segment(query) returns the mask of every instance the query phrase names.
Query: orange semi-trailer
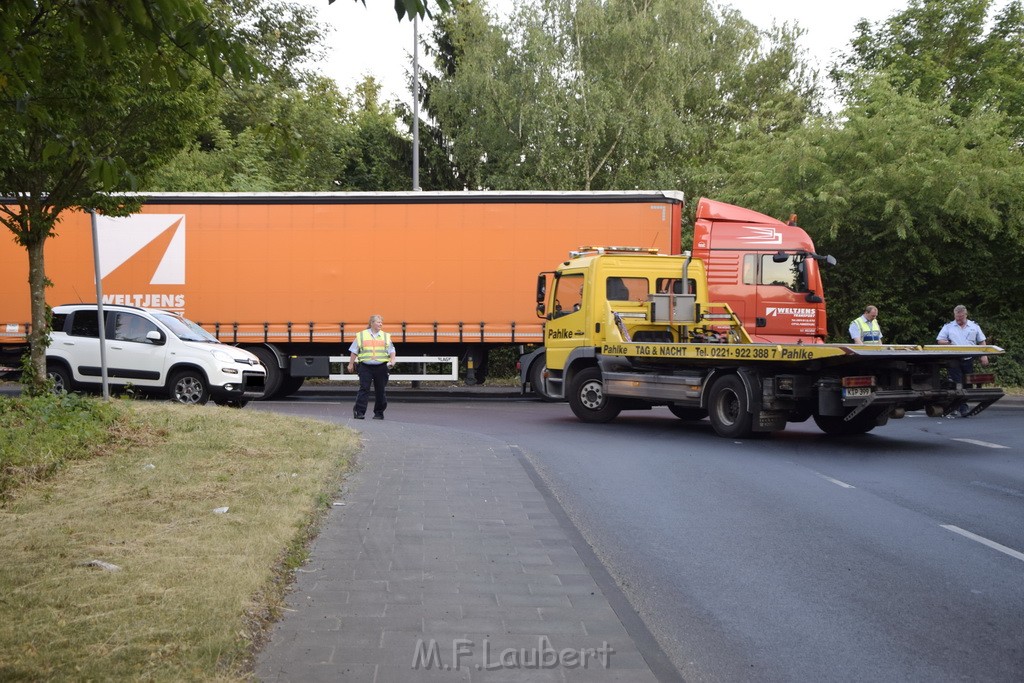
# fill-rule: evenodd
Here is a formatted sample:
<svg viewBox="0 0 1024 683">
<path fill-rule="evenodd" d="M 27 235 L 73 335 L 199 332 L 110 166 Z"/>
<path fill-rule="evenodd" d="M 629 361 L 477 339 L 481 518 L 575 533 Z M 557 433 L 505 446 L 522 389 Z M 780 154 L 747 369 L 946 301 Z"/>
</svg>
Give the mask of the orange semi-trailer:
<svg viewBox="0 0 1024 683">
<path fill-rule="evenodd" d="M 266 397 L 296 391 L 305 377 L 329 375 L 328 357 L 342 355 L 372 313 L 382 315 L 403 356 L 458 356 L 476 371 L 469 381 L 483 381 L 488 349 L 498 345 L 543 343 L 542 325 L 533 308 L 536 273 L 581 244 L 629 244 L 678 254 L 684 198 L 680 192 L 565 192 L 150 194 L 140 212 L 125 218 L 98 218 L 98 233 L 103 301 L 174 310 L 203 325 L 221 339 L 255 352 L 268 368 Z M 46 293 L 49 305 L 96 301 L 89 215 L 75 212 L 65 214 L 46 249 L 46 272 L 53 285 Z M 0 239 L 0 341 L 8 362 L 23 350 L 30 318 L 26 252 L 11 239 Z"/>
</svg>

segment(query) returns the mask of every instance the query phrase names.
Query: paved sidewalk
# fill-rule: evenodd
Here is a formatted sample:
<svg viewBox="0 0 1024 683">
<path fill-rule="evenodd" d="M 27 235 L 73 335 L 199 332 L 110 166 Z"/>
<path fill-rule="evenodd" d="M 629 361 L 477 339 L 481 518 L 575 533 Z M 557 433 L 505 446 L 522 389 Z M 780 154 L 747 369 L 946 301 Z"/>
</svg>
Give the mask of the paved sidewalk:
<svg viewBox="0 0 1024 683">
<path fill-rule="evenodd" d="M 651 681 L 658 680 L 609 603 L 617 604 L 629 623 L 639 623 L 600 569 L 594 579 L 584 561 L 590 551 L 533 482 L 522 457 L 505 443 L 484 436 L 438 428 L 387 421 L 353 425 L 363 431 L 364 446 L 357 469 L 326 522 L 288 600 L 289 608 L 257 662 L 256 675 L 262 681 L 375 681 L 381 683 L 409 681 Z M 640 641 L 663 680 L 677 677 L 642 626 Z"/>
</svg>

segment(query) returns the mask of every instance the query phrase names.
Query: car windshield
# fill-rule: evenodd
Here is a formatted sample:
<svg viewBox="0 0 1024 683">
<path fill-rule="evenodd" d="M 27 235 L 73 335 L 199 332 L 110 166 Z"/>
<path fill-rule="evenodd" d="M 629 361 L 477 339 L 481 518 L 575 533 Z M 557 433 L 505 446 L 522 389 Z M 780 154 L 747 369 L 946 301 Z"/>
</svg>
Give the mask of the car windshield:
<svg viewBox="0 0 1024 683">
<path fill-rule="evenodd" d="M 211 343 L 221 343 L 215 337 L 197 324 L 187 319 L 175 314 L 167 312 L 161 312 L 153 315 L 163 324 L 170 329 L 170 331 L 183 341 L 191 341 Z"/>
</svg>

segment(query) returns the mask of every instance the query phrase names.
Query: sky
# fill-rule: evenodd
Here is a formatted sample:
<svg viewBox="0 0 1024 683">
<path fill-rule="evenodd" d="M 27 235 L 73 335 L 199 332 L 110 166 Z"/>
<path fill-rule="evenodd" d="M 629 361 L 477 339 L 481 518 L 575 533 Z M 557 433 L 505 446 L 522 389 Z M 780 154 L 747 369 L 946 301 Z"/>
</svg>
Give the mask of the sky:
<svg viewBox="0 0 1024 683">
<path fill-rule="evenodd" d="M 366 0 L 366 6 L 354 0 L 337 0 L 328 6 L 327 0 L 301 0 L 316 7 L 322 20 L 334 29 L 328 40 L 329 52 L 318 67 L 321 72 L 334 78 L 342 90 L 349 90 L 367 74 L 373 75 L 383 86 L 385 98 L 411 102 L 408 74 L 412 64 L 413 29 L 410 20 L 397 21 L 392 0 Z M 720 3 L 730 5 L 751 22 L 763 28 L 769 27 L 773 20 L 779 23 L 796 21 L 807 32 L 802 41 L 812 60 L 821 68 L 826 67 L 836 53 L 847 48 L 856 24 L 862 17 L 877 23 L 908 5 L 906 0 L 859 0 L 855 2 L 834 2 L 830 0 L 732 0 Z M 492 0 L 488 5 L 497 9 L 510 6 L 514 0 Z M 429 33 L 429 27 L 422 21 L 419 27 L 421 35 Z M 421 69 L 428 62 L 420 52 Z"/>
</svg>

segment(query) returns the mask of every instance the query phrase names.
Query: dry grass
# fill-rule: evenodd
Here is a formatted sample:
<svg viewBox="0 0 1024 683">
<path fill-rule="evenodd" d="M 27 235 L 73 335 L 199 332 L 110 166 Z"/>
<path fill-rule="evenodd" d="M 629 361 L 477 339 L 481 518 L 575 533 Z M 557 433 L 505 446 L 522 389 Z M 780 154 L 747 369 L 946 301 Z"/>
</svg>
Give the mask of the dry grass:
<svg viewBox="0 0 1024 683">
<path fill-rule="evenodd" d="M 74 462 L 51 479 L 21 486 L 0 511 L 0 545 L 5 556 L 0 568 L 0 680 L 72 679 L 233 680 L 246 677 L 249 656 L 266 617 L 274 613 L 283 590 L 283 567 L 298 564 L 312 524 L 327 505 L 359 444 L 354 433 L 338 426 L 254 412 L 209 407 L 196 409 L 141 401 L 131 407 L 144 434 L 156 435 L 90 460 Z M 120 566 L 116 573 L 84 565 L 94 559 Z M 213 510 L 227 506 L 229 512 L 217 515 Z"/>
</svg>

